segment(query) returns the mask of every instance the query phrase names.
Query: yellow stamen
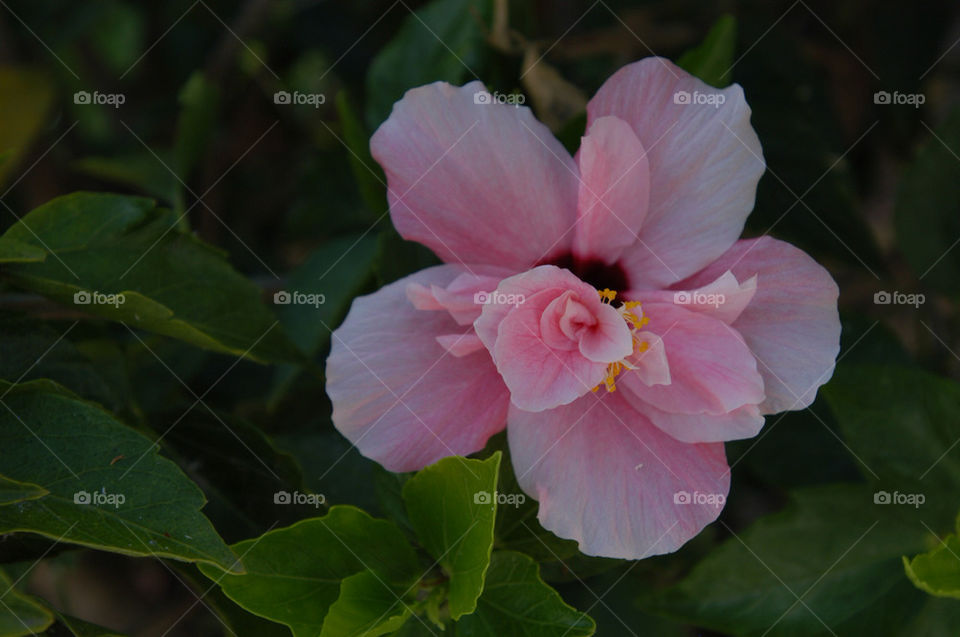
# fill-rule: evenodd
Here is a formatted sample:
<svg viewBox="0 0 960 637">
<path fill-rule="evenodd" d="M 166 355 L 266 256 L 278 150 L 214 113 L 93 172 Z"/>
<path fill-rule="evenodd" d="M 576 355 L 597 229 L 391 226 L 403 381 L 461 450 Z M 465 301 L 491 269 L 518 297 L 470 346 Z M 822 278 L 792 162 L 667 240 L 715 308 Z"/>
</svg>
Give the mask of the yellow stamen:
<svg viewBox="0 0 960 637">
<path fill-rule="evenodd" d="M 622 303 L 618 310 L 630 329 L 633 338 L 634 352 L 642 353 L 649 348 L 649 344 L 645 341 L 639 339 L 637 333 L 641 328 L 649 323 L 649 318 L 643 315 L 642 310 L 637 314 L 633 310 L 641 308 L 641 303 L 637 301 L 627 301 Z M 611 363 L 607 366 L 606 375 L 601 384 L 611 393 L 616 390 L 615 380 L 620 373 L 626 369 L 635 369 L 625 358 L 623 360 Z M 613 301 L 616 297 L 616 292 L 606 288 L 598 291 L 601 301 L 608 303 Z M 596 393 L 602 385 L 598 385 L 591 390 Z"/>
</svg>

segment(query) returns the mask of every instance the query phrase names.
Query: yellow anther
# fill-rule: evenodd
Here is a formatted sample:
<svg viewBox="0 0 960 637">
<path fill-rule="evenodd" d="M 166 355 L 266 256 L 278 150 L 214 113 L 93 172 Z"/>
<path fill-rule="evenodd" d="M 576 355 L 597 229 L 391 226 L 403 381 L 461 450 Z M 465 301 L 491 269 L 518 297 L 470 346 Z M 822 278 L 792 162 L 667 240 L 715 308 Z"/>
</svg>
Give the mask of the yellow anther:
<svg viewBox="0 0 960 637">
<path fill-rule="evenodd" d="M 603 290 L 599 290 L 598 293 L 602 301 L 611 302 L 616 298 L 616 291 L 611 290 L 608 288 L 604 288 Z"/>
</svg>

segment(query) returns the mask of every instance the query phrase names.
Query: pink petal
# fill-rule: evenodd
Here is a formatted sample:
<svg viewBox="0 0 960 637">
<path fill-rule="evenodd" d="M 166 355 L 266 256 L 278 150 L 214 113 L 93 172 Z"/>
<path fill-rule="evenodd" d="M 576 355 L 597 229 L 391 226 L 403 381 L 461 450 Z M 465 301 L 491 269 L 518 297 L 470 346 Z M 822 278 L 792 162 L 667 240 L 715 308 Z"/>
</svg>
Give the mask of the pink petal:
<svg viewBox="0 0 960 637">
<path fill-rule="evenodd" d="M 514 273 L 509 270 L 492 266 L 475 265 L 469 267 L 468 271 L 460 274 L 445 287 L 435 285 L 427 286 L 414 282 L 408 284 L 406 291 L 408 298 L 417 310 L 447 310 L 459 325 L 471 325 L 479 315 L 490 291 L 495 290 L 500 281 Z"/>
<path fill-rule="evenodd" d="M 764 385 L 752 353 L 736 330 L 716 319 L 674 305 L 644 302 L 643 306 L 644 316 L 651 320 L 645 329 L 659 335 L 663 340 L 671 378 L 670 384 L 647 386 L 640 377 L 625 371 L 617 380 L 617 386 L 632 392 L 642 400 L 663 411 L 688 414 L 706 413 L 718 415 L 725 414 L 744 405 L 759 404 L 764 398 Z"/>
<path fill-rule="evenodd" d="M 549 289 L 555 289 L 560 291 L 569 289 L 577 293 L 578 298 L 588 299 L 589 298 L 598 299 L 597 291 L 568 271 L 554 266 L 547 265 L 536 267 L 523 273 L 503 279 L 496 290 L 500 295 L 499 299 L 528 299 L 538 292 Z M 511 303 L 491 303 L 484 305 L 482 315 L 474 324 L 478 335 L 489 350 L 493 353 L 500 323 L 514 307 Z M 491 301 L 499 300 L 491 297 Z"/>
<path fill-rule="evenodd" d="M 750 302 L 756 292 L 757 276 L 751 277 L 741 284 L 731 271 L 726 271 L 715 280 L 695 289 L 685 289 L 678 284 L 667 290 L 643 292 L 640 296 L 649 302 L 674 303 L 692 311 L 700 312 L 729 324 L 733 324 Z"/>
<path fill-rule="evenodd" d="M 518 270 L 526 269 L 553 253 L 569 247 L 576 215 L 578 169 L 572 158 L 545 126 L 536 120 L 528 108 L 504 104 L 475 102 L 475 96 L 486 88 L 478 81 L 459 88 L 440 82 L 409 90 L 371 139 L 371 153 L 384 169 L 388 180 L 388 197 L 393 223 L 403 237 L 425 244 L 448 263 L 485 263 Z"/>
<path fill-rule="evenodd" d="M 633 347 L 630 331 L 625 321 L 613 307 L 602 302 L 596 290 L 568 271 L 554 266 L 539 266 L 529 271 L 504 279 L 497 288 L 494 300 L 515 300 L 516 304 L 497 302 L 487 304 L 474 325 L 478 336 L 490 352 L 511 394 L 512 403 L 523 409 L 538 411 L 569 403 L 598 385 L 605 378 L 607 365 L 629 355 Z"/>
<path fill-rule="evenodd" d="M 588 106 L 589 123 L 610 115 L 629 122 L 646 151 L 650 168 L 650 197 L 649 208 L 637 242 L 623 253 L 622 262 L 636 288 L 663 288 L 703 268 L 729 248 L 740 235 L 746 218 L 753 207 L 757 182 L 765 169 L 759 141 L 749 122 L 750 111 L 738 84 L 721 90 L 709 86 L 663 58 L 647 58 L 622 68 L 605 82 Z M 676 103 L 686 94 L 724 100 L 718 108 L 711 104 Z"/>
<path fill-rule="evenodd" d="M 657 334 L 647 331 L 642 331 L 635 335 L 637 342 L 646 344 L 646 349 L 641 352 L 637 352 L 629 359 L 634 368 L 629 373 L 645 385 L 649 386 L 658 385 L 669 385 L 671 381 L 669 365 L 663 341 Z"/>
<path fill-rule="evenodd" d="M 582 138 L 581 145 L 576 157 L 581 175 L 578 202 L 578 219 L 573 246 L 575 256 L 582 259 L 597 259 L 610 264 L 616 262 L 623 250 L 636 242 L 638 233 L 647 211 L 650 194 L 650 174 L 645 150 L 628 123 L 614 117 L 602 117 L 593 121 L 586 136 Z"/>
<path fill-rule="evenodd" d="M 577 540 L 583 553 L 625 559 L 639 559 L 676 550 L 718 517 L 729 488 L 729 473 L 722 444 L 688 444 L 677 441 L 651 424 L 617 393 L 590 394 L 569 405 L 545 412 L 531 413 L 510 407 L 507 432 L 513 465 L 521 488 L 540 502 L 538 518 L 544 527 L 562 537 Z M 685 493 L 687 501 L 698 499 L 699 503 L 683 503 Z"/>
<path fill-rule="evenodd" d="M 669 412 L 658 409 L 652 405 L 643 401 L 630 391 L 624 391 L 622 395 L 637 411 L 643 414 L 660 429 L 679 441 L 689 443 L 711 443 L 750 438 L 758 434 L 764 425 L 765 419 L 761 414 L 757 405 L 745 405 L 730 412 L 721 414 L 697 413 L 693 414 Z"/>
<path fill-rule="evenodd" d="M 493 357 L 504 382 L 509 389 L 512 403 L 524 410 L 540 411 L 571 402 L 601 383 L 606 373 L 607 362 L 592 362 L 580 354 L 578 349 L 564 350 L 550 347 L 541 336 L 540 318 L 550 304 L 562 293 L 553 288 L 533 294 L 522 305 L 509 312 L 500 324 Z"/>
<path fill-rule="evenodd" d="M 460 334 L 449 334 L 441 335 L 436 337 L 437 342 L 448 352 L 452 355 L 459 358 L 473 353 L 484 348 L 483 344 L 474 331 Z"/>
<path fill-rule="evenodd" d="M 764 380 L 766 399 L 760 405 L 763 414 L 804 408 L 813 402 L 817 389 L 831 378 L 839 348 L 840 326 L 837 302 L 839 291 L 830 274 L 804 252 L 787 243 L 768 237 L 739 241 L 715 262 L 682 284 L 692 288 L 714 279 L 728 269 L 741 280 L 757 275 L 757 293 L 733 325 L 742 335 L 758 362 L 758 369 Z"/>
<path fill-rule="evenodd" d="M 453 266 L 436 266 L 392 283 L 373 294 L 356 298 L 347 317 L 332 336 L 332 348 L 326 364 L 327 390 L 333 404 L 333 425 L 365 455 L 392 471 L 415 471 L 447 455 L 465 455 L 482 449 L 489 437 L 503 428 L 510 397 L 485 348 L 458 358 L 444 350 L 436 337 L 463 331 L 448 313 L 416 310 L 405 294 L 410 283 L 446 287 L 461 270 Z"/>
</svg>

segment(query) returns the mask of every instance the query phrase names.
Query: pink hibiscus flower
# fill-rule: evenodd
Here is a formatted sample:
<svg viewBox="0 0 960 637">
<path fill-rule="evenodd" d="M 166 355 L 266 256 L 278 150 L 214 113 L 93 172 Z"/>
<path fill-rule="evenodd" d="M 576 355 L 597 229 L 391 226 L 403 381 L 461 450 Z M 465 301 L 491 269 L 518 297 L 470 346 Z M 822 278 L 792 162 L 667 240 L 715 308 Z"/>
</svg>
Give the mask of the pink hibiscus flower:
<svg viewBox="0 0 960 637">
<path fill-rule="evenodd" d="M 631 559 L 674 551 L 718 517 L 730 485 L 723 441 L 756 436 L 767 414 L 807 407 L 832 373 L 839 346 L 838 289 L 829 274 L 802 251 L 770 237 L 738 241 L 765 166 L 741 87 L 714 89 L 664 59 L 648 58 L 618 70 L 589 102 L 587 131 L 574 158 L 527 109 L 487 99 L 479 81 L 458 88 L 441 82 L 409 90 L 370 141 L 373 155 L 386 171 L 391 218 L 402 236 L 428 246 L 444 261 L 358 299 L 334 336 L 326 373 L 335 426 L 365 455 L 393 471 L 415 471 L 447 455 L 474 453 L 506 426 L 513 467 L 523 490 L 539 502 L 539 522 L 559 536 L 577 540 L 583 553 Z"/>
</svg>

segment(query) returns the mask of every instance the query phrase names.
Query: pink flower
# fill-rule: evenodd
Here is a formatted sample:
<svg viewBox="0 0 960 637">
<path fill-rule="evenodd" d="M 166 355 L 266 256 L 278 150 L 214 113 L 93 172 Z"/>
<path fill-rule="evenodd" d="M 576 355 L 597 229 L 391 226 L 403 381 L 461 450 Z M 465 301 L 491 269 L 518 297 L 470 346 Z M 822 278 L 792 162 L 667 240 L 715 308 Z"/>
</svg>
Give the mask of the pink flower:
<svg viewBox="0 0 960 637">
<path fill-rule="evenodd" d="M 441 82 L 409 90 L 371 140 L 372 152 L 387 174 L 392 221 L 403 236 L 428 246 L 445 261 L 358 299 L 334 336 L 326 375 L 335 426 L 366 455 L 393 471 L 413 471 L 448 455 L 474 453 L 506 426 L 513 466 L 521 487 L 539 502 L 539 522 L 559 536 L 577 540 L 584 553 L 632 559 L 674 551 L 718 516 L 730 486 L 723 441 L 756 436 L 767 414 L 807 407 L 832 373 L 839 346 L 838 289 L 828 273 L 802 251 L 769 237 L 738 241 L 765 166 L 740 86 L 713 89 L 664 59 L 648 58 L 620 69 L 589 103 L 587 132 L 574 158 L 527 109 L 474 98 L 485 89 L 478 81 L 459 88 Z"/>
</svg>

